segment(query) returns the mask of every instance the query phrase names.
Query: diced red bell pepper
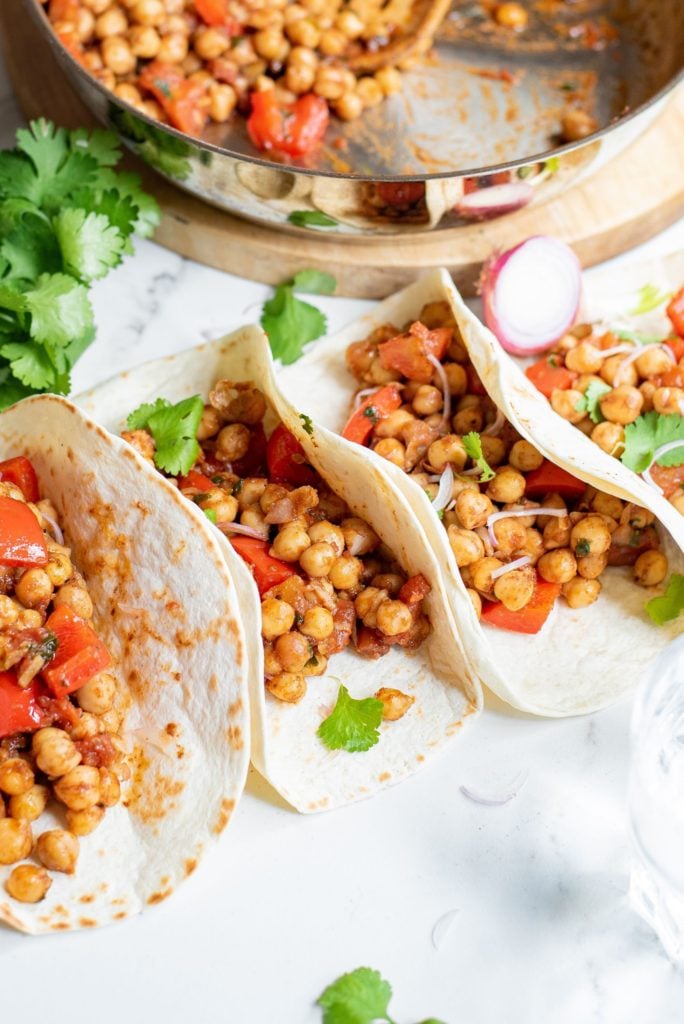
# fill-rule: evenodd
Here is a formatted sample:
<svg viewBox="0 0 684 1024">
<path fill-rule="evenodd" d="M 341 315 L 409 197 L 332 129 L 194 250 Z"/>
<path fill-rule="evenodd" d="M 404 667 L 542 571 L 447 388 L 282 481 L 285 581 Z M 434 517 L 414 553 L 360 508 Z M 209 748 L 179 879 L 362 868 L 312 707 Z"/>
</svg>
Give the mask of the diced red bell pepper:
<svg viewBox="0 0 684 1024">
<path fill-rule="evenodd" d="M 578 499 L 584 495 L 587 485 L 562 468 L 545 459 L 541 466 L 527 474 L 525 478 L 525 494 L 527 498 L 533 499 L 540 498 L 549 493 L 557 493 L 567 499 Z"/>
<path fill-rule="evenodd" d="M 234 536 L 229 539 L 234 549 L 250 567 L 261 596 L 272 587 L 279 585 L 295 573 L 293 566 L 269 555 L 270 542 L 246 536 Z"/>
<path fill-rule="evenodd" d="M 18 456 L 4 461 L 0 462 L 0 480 L 11 483 L 20 488 L 27 502 L 37 502 L 40 497 L 37 477 L 34 469 L 29 459 L 24 456 Z"/>
<path fill-rule="evenodd" d="M 140 87 L 152 93 L 164 110 L 173 126 L 185 133 L 195 135 L 202 131 L 208 121 L 208 114 L 199 102 L 205 94 L 204 86 L 200 83 L 189 81 L 178 66 L 155 60 L 144 66 L 138 79 Z"/>
<path fill-rule="evenodd" d="M 666 339 L 665 343 L 672 350 L 675 361 L 678 363 L 684 358 L 684 336 L 680 337 L 673 337 Z"/>
<path fill-rule="evenodd" d="M 683 461 L 682 465 L 667 467 L 660 466 L 656 464 L 651 466 L 650 473 L 653 480 L 662 490 L 666 498 L 670 498 L 677 493 L 680 489 L 684 488 L 684 447 L 683 445 L 681 456 Z"/>
<path fill-rule="evenodd" d="M 427 383 L 431 381 L 435 373 L 435 368 L 428 358 L 430 356 L 442 361 L 452 337 L 451 328 L 438 328 L 431 331 L 418 321 L 410 326 L 408 333 L 399 335 L 379 345 L 378 354 L 381 365 L 386 369 L 394 370 L 407 379 Z"/>
<path fill-rule="evenodd" d="M 402 400 L 398 385 L 390 384 L 382 387 L 373 394 L 366 397 L 352 414 L 343 429 L 342 436 L 346 439 L 362 445 L 367 445 L 376 424 L 401 406 Z"/>
<path fill-rule="evenodd" d="M 307 462 L 303 447 L 284 425 L 280 424 L 274 431 L 268 441 L 267 448 L 267 463 L 270 482 L 287 483 L 297 486 L 314 485 L 318 482 L 318 475 Z"/>
<path fill-rule="evenodd" d="M 213 27 L 223 27 L 232 35 L 239 35 L 243 26 L 230 14 L 228 0 L 194 0 L 194 6 L 197 13 L 204 23 Z"/>
<path fill-rule="evenodd" d="M 57 639 L 57 648 L 55 656 L 42 671 L 41 675 L 55 696 L 61 697 L 78 689 L 111 664 L 111 656 L 106 646 L 86 620 L 78 616 L 67 605 L 60 605 L 48 618 L 45 624 L 46 629 L 54 633 Z"/>
<path fill-rule="evenodd" d="M 273 89 L 262 92 L 254 92 L 251 96 L 252 109 L 246 124 L 251 140 L 258 149 L 279 153 L 294 157 L 301 157 L 313 151 L 323 138 L 329 122 L 329 110 L 326 101 L 321 97 L 311 93 L 301 96 L 292 104 L 280 103 Z"/>
<path fill-rule="evenodd" d="M 18 733 L 34 731 L 42 727 L 45 721 L 44 713 L 38 703 L 38 698 L 46 692 L 39 680 L 34 679 L 27 688 L 22 688 L 18 685 L 15 673 L 3 670 L 0 674 L 0 738 L 11 736 Z"/>
<path fill-rule="evenodd" d="M 481 620 L 488 625 L 511 631 L 528 634 L 535 634 L 540 631 L 547 619 L 561 591 L 561 585 L 557 583 L 551 583 L 538 578 L 534 594 L 529 603 L 523 608 L 517 611 L 510 611 L 500 602 L 483 601 Z"/>
<path fill-rule="evenodd" d="M 667 387 L 684 388 L 684 367 L 678 365 L 674 365 L 658 377 L 658 387 Z"/>
<path fill-rule="evenodd" d="M 398 599 L 411 607 L 419 604 L 431 591 L 431 585 L 423 574 L 420 573 L 409 578 L 401 587 L 398 595 Z"/>
<path fill-rule="evenodd" d="M 376 183 L 376 194 L 380 201 L 390 206 L 414 205 L 425 197 L 425 182 L 410 182 L 382 182 Z"/>
<path fill-rule="evenodd" d="M 211 490 L 216 486 L 209 477 L 197 470 L 191 469 L 188 474 L 181 476 L 178 480 L 178 486 L 180 490 L 193 489 L 206 493 Z"/>
<path fill-rule="evenodd" d="M 526 368 L 525 375 L 543 395 L 550 399 L 554 389 L 565 390 L 571 388 L 577 378 L 577 373 L 569 370 L 564 366 L 554 365 L 555 356 L 541 358 L 537 363 Z"/>
<path fill-rule="evenodd" d="M 47 565 L 48 557 L 45 539 L 37 517 L 26 503 L 8 497 L 0 496 L 0 565 L 28 567 Z"/>
<path fill-rule="evenodd" d="M 672 324 L 675 331 L 679 337 L 684 338 L 684 286 L 674 296 L 667 307 L 666 312 Z"/>
</svg>

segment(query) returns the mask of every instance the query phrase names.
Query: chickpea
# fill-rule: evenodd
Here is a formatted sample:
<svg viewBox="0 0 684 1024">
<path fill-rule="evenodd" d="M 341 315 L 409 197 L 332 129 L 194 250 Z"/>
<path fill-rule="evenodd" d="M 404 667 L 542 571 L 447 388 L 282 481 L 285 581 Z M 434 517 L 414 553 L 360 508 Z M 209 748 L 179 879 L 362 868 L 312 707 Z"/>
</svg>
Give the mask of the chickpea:
<svg viewBox="0 0 684 1024">
<path fill-rule="evenodd" d="M 478 620 L 481 618 L 482 606 L 482 600 L 479 594 L 474 590 L 470 588 L 467 588 L 467 592 Z"/>
<path fill-rule="evenodd" d="M 646 346 L 642 354 L 635 361 L 635 365 L 639 375 L 643 378 L 655 377 L 666 373 L 672 366 L 672 360 L 661 347 L 653 346 Z"/>
<path fill-rule="evenodd" d="M 496 579 L 493 585 L 494 596 L 510 611 L 518 611 L 527 605 L 534 595 L 535 589 L 535 572 L 526 567 L 509 571 Z"/>
<path fill-rule="evenodd" d="M 11 757 L 0 764 L 0 792 L 12 796 L 25 794 L 33 787 L 35 779 L 33 771 L 28 761 L 18 757 Z"/>
<path fill-rule="evenodd" d="M 276 598 L 267 598 L 261 603 L 262 623 L 262 636 L 267 640 L 272 640 L 288 632 L 294 623 L 295 612 L 292 606 L 283 601 Z"/>
<path fill-rule="evenodd" d="M 8 805 L 9 813 L 12 818 L 30 821 L 36 820 L 44 811 L 47 805 L 49 794 L 48 788 L 42 785 L 34 784 L 27 790 L 20 794 L 10 796 Z"/>
<path fill-rule="evenodd" d="M 519 31 L 524 30 L 528 23 L 528 14 L 526 10 L 520 3 L 514 2 L 505 2 L 499 4 L 495 10 L 495 18 L 498 24 L 504 27 Z"/>
<path fill-rule="evenodd" d="M 163 0 L 138 0 L 131 8 L 130 15 L 133 21 L 145 25 L 158 25 L 162 23 L 167 15 L 167 12 Z"/>
<path fill-rule="evenodd" d="M 484 557 L 485 553 L 484 543 L 477 533 L 468 529 L 463 529 L 456 526 L 450 525 L 447 530 L 449 542 L 459 568 L 464 566 L 471 565 Z"/>
<path fill-rule="evenodd" d="M 643 397 L 642 413 L 643 413 L 653 410 L 653 398 L 657 388 L 656 384 L 652 381 L 648 380 L 643 382 L 639 386 L 639 390 Z"/>
<path fill-rule="evenodd" d="M 399 592 L 405 581 L 405 577 L 398 573 L 387 572 L 378 574 L 372 578 L 371 585 L 387 591 L 390 596 L 395 597 Z"/>
<path fill-rule="evenodd" d="M 70 832 L 79 837 L 85 836 L 90 834 L 95 830 L 102 820 L 105 812 L 103 807 L 98 805 L 94 805 L 82 810 L 74 810 L 67 807 L 66 814 L 66 819 Z"/>
<path fill-rule="evenodd" d="M 368 554 L 376 548 L 380 542 L 378 535 L 364 520 L 356 517 L 351 517 L 343 520 L 340 524 L 348 551 L 354 556 Z"/>
<path fill-rule="evenodd" d="M 573 609 L 579 609 L 588 606 L 596 601 L 600 593 L 601 585 L 599 579 L 586 579 L 578 576 L 564 583 L 561 589 L 561 591 L 569 607 Z"/>
<path fill-rule="evenodd" d="M 504 503 L 515 503 L 525 494 L 525 477 L 517 470 L 510 466 L 505 466 L 496 470 L 495 476 L 490 482 L 486 491 L 487 496 L 494 501 Z"/>
<path fill-rule="evenodd" d="M 380 456 L 403 470 L 406 465 L 406 448 L 399 440 L 391 438 L 385 438 L 378 441 L 374 448 L 375 452 Z"/>
<path fill-rule="evenodd" d="M 255 504 L 259 504 L 262 497 L 265 492 L 268 482 L 265 478 L 244 478 L 237 494 L 239 508 L 243 510 Z"/>
<path fill-rule="evenodd" d="M 218 412 L 212 405 L 205 404 L 203 411 L 197 430 L 196 436 L 198 441 L 202 441 L 207 440 L 213 437 L 220 431 L 222 424 L 222 420 Z"/>
<path fill-rule="evenodd" d="M 388 636 L 396 636 L 406 632 L 410 629 L 413 623 L 413 618 L 410 610 L 404 602 L 397 600 L 386 600 L 379 604 L 376 615 L 377 628 L 384 634 Z"/>
<path fill-rule="evenodd" d="M 303 621 L 300 626 L 301 633 L 305 636 L 317 641 L 325 639 L 332 634 L 334 627 L 334 621 L 332 613 L 327 609 L 321 606 L 316 606 L 307 610 L 304 614 Z"/>
<path fill-rule="evenodd" d="M 218 58 L 229 48 L 230 44 L 228 38 L 217 28 L 206 26 L 198 29 L 193 38 L 193 47 L 198 57 L 204 61 L 210 61 Z"/>
<path fill-rule="evenodd" d="M 275 557 L 288 562 L 297 562 L 302 554 L 311 544 L 311 540 L 305 527 L 299 523 L 290 523 L 282 527 L 273 542 L 270 553 Z"/>
<path fill-rule="evenodd" d="M 85 43 L 91 40 L 93 36 L 95 28 L 95 17 L 93 13 L 86 8 L 80 8 L 76 14 L 76 19 L 75 23 L 76 35 L 78 39 L 81 43 Z"/>
<path fill-rule="evenodd" d="M 0 594 L 0 630 L 16 624 L 19 616 L 19 610 L 15 602 L 8 596 Z"/>
<path fill-rule="evenodd" d="M 473 431 L 481 431 L 484 423 L 484 415 L 482 410 L 476 406 L 470 406 L 457 410 L 452 419 L 452 427 L 455 433 L 459 435 L 464 435 Z"/>
<path fill-rule="evenodd" d="M 359 38 L 362 34 L 364 30 L 364 23 L 354 11 L 350 9 L 344 9 L 337 17 L 335 21 L 335 25 L 348 39 L 353 40 Z"/>
<path fill-rule="evenodd" d="M 552 408 L 563 418 L 567 420 L 571 423 L 578 423 L 584 416 L 584 412 L 578 410 L 578 406 L 582 400 L 582 393 L 574 388 L 564 389 L 553 389 L 550 400 Z"/>
<path fill-rule="evenodd" d="M 307 48 L 313 51 L 318 45 L 322 34 L 311 19 L 304 17 L 297 20 L 287 23 L 285 27 L 285 32 L 292 43 L 297 44 L 298 48 Z"/>
<path fill-rule="evenodd" d="M 543 545 L 545 550 L 550 550 L 569 546 L 571 534 L 571 522 L 569 516 L 562 517 L 545 517 L 547 521 L 543 529 Z"/>
<path fill-rule="evenodd" d="M 522 472 L 530 472 L 540 467 L 544 461 L 544 457 L 534 446 L 524 439 L 520 439 L 514 443 L 509 453 L 509 462 L 512 467 Z"/>
<path fill-rule="evenodd" d="M 441 411 L 443 404 L 443 395 L 440 389 L 431 385 L 424 384 L 419 387 L 413 399 L 412 404 L 414 411 L 420 416 L 427 416 Z"/>
<path fill-rule="evenodd" d="M 583 394 L 585 394 L 591 384 L 597 384 L 604 385 L 605 383 L 602 378 L 594 374 L 588 373 L 580 375 L 574 383 L 575 388 Z"/>
<path fill-rule="evenodd" d="M 96 715 L 100 715 L 110 710 L 113 704 L 116 695 L 117 685 L 115 678 L 108 672 L 100 672 L 93 677 L 76 692 L 76 696 L 79 706 L 86 712 Z"/>
<path fill-rule="evenodd" d="M 292 631 L 277 638 L 274 647 L 274 653 L 284 672 L 289 673 L 297 673 L 304 672 L 306 664 L 312 659 L 313 653 L 310 641 L 299 632 Z"/>
<path fill-rule="evenodd" d="M 494 436 L 483 434 L 481 436 L 481 444 L 483 455 L 486 460 L 492 467 L 496 467 L 503 463 L 506 457 L 506 444 L 501 438 Z"/>
<path fill-rule="evenodd" d="M 569 548 L 557 548 L 542 555 L 537 563 L 536 568 L 540 576 L 548 582 L 563 583 L 570 581 L 576 575 L 577 565 L 575 557 Z"/>
<path fill-rule="evenodd" d="M 251 433 L 247 426 L 239 423 L 234 423 L 220 429 L 217 439 L 217 454 L 220 459 L 230 462 L 243 458 L 248 453 L 251 437 Z"/>
<path fill-rule="evenodd" d="M 128 37 L 130 48 L 135 57 L 143 59 L 154 59 L 159 52 L 161 44 L 161 39 L 155 28 L 151 26 L 141 25 L 135 25 L 130 29 Z"/>
<path fill-rule="evenodd" d="M 28 821 L 4 817 L 0 819 L 0 865 L 6 865 L 13 864 L 29 856 L 33 843 L 31 827 Z"/>
<path fill-rule="evenodd" d="M 224 123 L 229 120 L 237 104 L 237 95 L 235 90 L 230 84 L 224 83 L 216 83 L 209 86 L 209 95 L 210 99 L 209 114 L 211 119 L 216 123 Z"/>
<path fill-rule="evenodd" d="M 597 490 L 591 501 L 591 509 L 598 514 L 607 516 L 619 521 L 623 511 L 623 502 L 618 498 Z"/>
<path fill-rule="evenodd" d="M 298 95 L 311 91 L 315 78 L 315 68 L 304 65 L 294 64 L 289 60 L 286 70 L 284 79 L 286 88 L 290 91 Z M 359 115 L 345 116 L 346 111 L 336 108 L 336 113 L 344 120 L 350 120 Z M 363 108 L 360 101 L 358 101 L 359 114 Z M 344 97 L 335 102 L 341 106 Z"/>
<path fill-rule="evenodd" d="M 567 352 L 565 359 L 565 364 L 568 369 L 583 374 L 596 374 L 601 370 L 604 360 L 601 350 L 596 347 L 589 341 L 583 341 L 574 348 Z"/>
<path fill-rule="evenodd" d="M 329 544 L 325 542 L 316 542 L 306 549 L 299 558 L 299 564 L 306 574 L 311 577 L 324 577 L 328 575 L 332 566 L 336 559 L 336 553 L 334 548 Z"/>
<path fill-rule="evenodd" d="M 363 77 L 358 80 L 356 89 L 357 95 L 361 98 L 364 108 L 370 108 L 375 106 L 381 102 L 383 98 L 383 91 L 379 83 L 372 77 Z"/>
<path fill-rule="evenodd" d="M 115 75 L 124 76 L 132 73 L 136 66 L 136 59 L 126 39 L 121 36 L 108 36 L 101 44 L 102 57 L 105 67 Z"/>
<path fill-rule="evenodd" d="M 306 693 L 307 686 L 305 677 L 298 673 L 290 673 L 284 672 L 274 677 L 266 680 L 265 685 L 271 694 L 284 702 L 293 703 L 299 702 Z"/>
<path fill-rule="evenodd" d="M 335 560 L 329 571 L 329 579 L 335 589 L 353 592 L 359 585 L 363 568 L 363 563 L 357 558 L 349 553 L 345 553 Z"/>
<path fill-rule="evenodd" d="M 268 61 L 276 61 L 283 62 L 289 53 L 290 45 L 280 29 L 275 27 L 268 27 L 260 30 L 252 37 L 252 42 L 257 54 L 261 57 Z"/>
<path fill-rule="evenodd" d="M 654 514 L 650 511 L 630 502 L 626 504 L 620 515 L 619 520 L 621 525 L 627 524 L 634 529 L 643 529 L 648 526 L 652 525 L 655 520 Z"/>
<path fill-rule="evenodd" d="M 17 582 L 15 589 L 16 596 L 21 603 L 28 608 L 32 608 L 42 605 L 46 605 L 52 595 L 53 587 L 49 575 L 41 568 L 33 568 L 25 571 Z"/>
<path fill-rule="evenodd" d="M 19 629 L 27 629 L 38 628 L 44 624 L 45 617 L 40 611 L 36 610 L 27 609 L 20 612 L 16 621 L 16 624 Z"/>
<path fill-rule="evenodd" d="M 116 774 L 111 769 L 104 767 L 100 767 L 99 772 L 99 784 L 100 798 L 98 802 L 105 807 L 115 806 L 119 802 L 121 793 L 119 780 Z"/>
<path fill-rule="evenodd" d="M 93 615 L 93 604 L 86 588 L 72 583 L 68 583 L 61 586 L 54 595 L 53 602 L 53 607 L 67 606 L 77 615 L 84 619 L 90 619 Z"/>
<path fill-rule="evenodd" d="M 570 547 L 579 558 L 591 554 L 602 554 L 610 549 L 611 541 L 610 533 L 603 519 L 597 515 L 588 515 L 575 524 L 571 530 Z"/>
<path fill-rule="evenodd" d="M 113 36 L 123 36 L 126 32 L 128 28 L 128 21 L 125 14 L 121 9 L 114 6 L 105 11 L 95 20 L 94 27 L 94 33 L 97 38 L 101 40 Z"/>
<path fill-rule="evenodd" d="M 10 896 L 20 902 L 27 903 L 38 903 L 44 898 L 52 884 L 52 880 L 45 869 L 31 864 L 22 864 L 13 869 L 6 881 L 5 886 Z"/>
<path fill-rule="evenodd" d="M 54 787 L 55 796 L 68 807 L 74 810 L 83 810 L 100 802 L 100 781 L 98 769 L 92 766 L 84 765 L 78 765 L 65 775 L 61 777 Z"/>
<path fill-rule="evenodd" d="M 427 454 L 429 464 L 437 472 L 441 472 L 449 462 L 458 472 L 464 468 L 468 459 L 467 453 L 461 438 L 453 434 L 449 434 L 444 437 L 439 438 L 430 444 Z"/>
<path fill-rule="evenodd" d="M 608 562 L 608 556 L 606 552 L 598 554 L 592 553 L 588 555 L 577 558 L 577 567 L 578 575 L 584 579 L 596 579 L 602 574 L 606 567 Z"/>
<path fill-rule="evenodd" d="M 631 386 L 635 386 L 638 380 L 638 374 L 636 369 L 634 363 L 625 365 L 625 355 L 617 355 L 606 358 L 600 372 L 600 377 L 607 383 L 615 387 L 621 384 Z"/>
<path fill-rule="evenodd" d="M 494 580 L 492 580 L 492 573 L 503 566 L 504 564 L 501 560 L 495 557 L 488 556 L 483 558 L 469 566 L 469 569 L 473 588 L 480 592 L 490 596 L 493 594 Z"/>
<path fill-rule="evenodd" d="M 634 421 L 640 414 L 643 404 L 643 396 L 638 389 L 630 385 L 625 384 L 614 388 L 599 400 L 600 409 L 604 417 L 610 422 L 625 425 Z"/>
<path fill-rule="evenodd" d="M 77 837 L 70 832 L 62 829 L 55 829 L 41 833 L 36 843 L 36 854 L 45 867 L 51 870 L 70 874 L 74 873 L 79 853 L 79 843 Z"/>
<path fill-rule="evenodd" d="M 386 97 L 401 91 L 402 87 L 402 81 L 401 74 L 395 68 L 389 67 L 385 67 L 376 72 L 374 76 L 383 93 Z"/>
<path fill-rule="evenodd" d="M 129 431 L 123 430 L 121 433 L 121 438 L 131 445 L 147 461 L 152 462 L 156 447 L 154 440 L 150 434 L 145 430 L 139 430 Z"/>
<path fill-rule="evenodd" d="M 414 697 L 392 688 L 382 687 L 374 695 L 375 699 L 380 701 L 383 705 L 382 718 L 387 721 L 395 721 L 403 717 L 415 701 Z"/>
<path fill-rule="evenodd" d="M 456 498 L 455 511 L 463 527 L 468 530 L 473 530 L 486 524 L 488 518 L 494 511 L 494 507 L 489 497 L 474 489 L 469 488 L 460 492 Z"/>
<path fill-rule="evenodd" d="M 505 519 L 497 520 L 493 525 L 493 531 L 497 541 L 496 548 L 498 553 L 507 555 L 511 554 L 524 546 L 526 541 L 526 528 L 517 517 L 512 517 Z"/>
<path fill-rule="evenodd" d="M 308 535 L 313 543 L 327 543 L 333 548 L 336 556 L 342 555 L 345 548 L 345 538 L 342 529 L 338 526 L 326 520 L 322 520 L 311 525 L 308 530 Z"/>
<path fill-rule="evenodd" d="M 534 565 L 544 552 L 544 542 L 542 536 L 535 528 L 525 528 L 525 541 L 520 550 L 520 553 L 528 555 L 532 560 Z"/>
<path fill-rule="evenodd" d="M 668 573 L 668 560 L 662 552 L 657 550 L 648 550 L 639 555 L 634 565 L 634 577 L 636 582 L 643 586 L 648 587 L 662 583 Z"/>
<path fill-rule="evenodd" d="M 584 111 L 577 109 L 571 109 L 563 113 L 561 120 L 561 134 L 563 139 L 568 142 L 579 141 L 585 138 L 597 130 L 598 126 L 596 119 Z"/>
<path fill-rule="evenodd" d="M 591 434 L 592 440 L 604 451 L 610 455 L 615 457 L 619 457 L 624 449 L 624 442 L 625 436 L 624 427 L 619 424 L 607 421 L 599 424 L 594 428 Z"/>
<path fill-rule="evenodd" d="M 69 555 L 62 550 L 51 550 L 51 545 L 48 545 L 48 562 L 45 568 L 45 571 L 54 587 L 58 587 L 65 583 L 73 574 L 73 567 Z M 54 548 L 58 548 L 55 544 Z"/>
<path fill-rule="evenodd" d="M 32 742 L 32 749 L 38 768 L 50 777 L 57 777 L 64 776 L 75 768 L 81 762 L 81 755 L 65 731 L 52 727 L 47 727 L 39 730 L 34 734 Z"/>
<path fill-rule="evenodd" d="M 364 625 L 373 628 L 377 628 L 377 612 L 380 605 L 388 600 L 388 594 L 386 590 L 370 586 L 363 589 L 359 595 L 355 598 L 355 608 L 357 616 L 363 621 Z"/>
<path fill-rule="evenodd" d="M 342 31 L 333 28 L 322 31 L 317 48 L 326 56 L 334 57 L 343 54 L 347 47 L 349 42 L 348 38 Z"/>
<path fill-rule="evenodd" d="M 656 412 L 667 415 L 669 414 L 684 415 L 684 389 L 677 387 L 668 387 L 658 387 L 653 394 L 653 406 Z"/>
</svg>

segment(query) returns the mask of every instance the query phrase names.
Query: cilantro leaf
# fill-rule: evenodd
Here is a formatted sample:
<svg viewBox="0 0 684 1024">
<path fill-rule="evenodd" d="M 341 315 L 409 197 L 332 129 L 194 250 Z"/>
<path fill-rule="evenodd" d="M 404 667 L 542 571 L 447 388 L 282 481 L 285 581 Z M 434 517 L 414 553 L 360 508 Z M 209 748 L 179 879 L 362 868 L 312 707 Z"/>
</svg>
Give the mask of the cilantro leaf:
<svg viewBox="0 0 684 1024">
<path fill-rule="evenodd" d="M 372 1024 L 377 1021 L 384 1021 L 392 1024 L 391 1019 L 388 1015 L 388 1008 L 392 993 L 391 987 L 378 972 L 367 967 L 360 967 L 353 971 L 343 975 L 325 989 L 316 1002 L 324 1009 L 323 1024 Z"/>
<path fill-rule="evenodd" d="M 327 322 L 326 317 L 315 307 L 296 298 L 291 285 L 279 285 L 273 297 L 264 304 L 260 322 L 268 337 L 273 356 L 280 359 L 284 365 L 292 364 L 301 356 L 304 345 L 325 333 Z"/>
<path fill-rule="evenodd" d="M 0 346 L 0 355 L 8 361 L 13 374 L 22 384 L 37 390 L 43 390 L 52 389 L 56 382 L 56 370 L 44 348 L 33 343 L 19 342 L 11 342 Z"/>
<path fill-rule="evenodd" d="M 593 423 L 597 424 L 603 422 L 605 418 L 602 413 L 599 404 L 602 397 L 612 390 L 608 384 L 602 381 L 592 381 L 588 386 L 582 396 L 575 405 L 575 411 L 588 413 Z"/>
<path fill-rule="evenodd" d="M 92 308 L 89 301 L 87 289 L 72 277 L 65 274 L 42 274 L 38 279 L 34 288 L 25 293 L 26 310 L 31 314 L 30 334 L 32 338 L 39 343 L 51 341 L 59 345 L 67 345 L 75 335 L 82 335 L 93 322 Z"/>
<path fill-rule="evenodd" d="M 65 269 L 74 276 L 85 282 L 104 277 L 109 269 L 120 262 L 124 239 L 117 227 L 113 226 L 105 215 L 93 212 L 89 213 L 82 209 L 67 208 L 61 211 L 54 220 L 54 228 L 63 257 Z"/>
<path fill-rule="evenodd" d="M 308 415 L 304 414 L 300 414 L 299 417 L 302 422 L 304 431 L 310 436 L 313 436 L 314 429 L 312 419 Z"/>
<path fill-rule="evenodd" d="M 204 401 L 200 395 L 196 395 L 171 405 L 167 402 L 160 405 L 160 399 L 153 406 L 141 407 L 129 416 L 129 426 L 131 420 L 149 430 L 155 442 L 154 461 L 158 468 L 172 476 L 186 474 L 195 462 L 200 452 L 200 448 L 196 436 L 204 407 Z"/>
<path fill-rule="evenodd" d="M 26 397 L 35 393 L 34 390 L 24 385 L 9 375 L 9 370 L 0 371 L 0 376 L 5 372 L 5 376 L 0 382 L 0 410 L 7 408 Z"/>
<path fill-rule="evenodd" d="M 165 398 L 159 397 L 152 403 L 143 403 L 127 416 L 127 426 L 129 430 L 145 429 L 147 426 L 152 415 L 159 410 L 171 407 L 171 403 Z"/>
<path fill-rule="evenodd" d="M 664 595 L 656 597 L 647 602 L 645 606 L 648 615 L 655 624 L 661 626 L 670 621 L 676 619 L 684 608 L 684 575 L 674 573 L 670 578 Z"/>
<path fill-rule="evenodd" d="M 112 167 L 116 165 L 121 157 L 121 153 L 118 140 L 114 133 L 99 129 L 89 132 L 85 129 L 77 129 L 69 133 L 69 143 L 72 151 L 85 153 L 90 156 L 102 167 Z"/>
<path fill-rule="evenodd" d="M 292 286 L 295 292 L 304 292 L 310 294 L 332 294 L 335 290 L 337 282 L 335 278 L 331 274 L 313 269 L 304 269 L 296 273 L 292 281 Z"/>
<path fill-rule="evenodd" d="M 661 466 L 676 466 L 684 463 L 684 417 L 674 414 L 660 414 L 653 410 L 640 416 L 632 423 L 625 427 L 625 447 L 621 457 L 622 462 L 636 473 L 642 473 L 651 465 L 655 451 L 663 445 L 673 441 L 683 440 L 682 449 L 675 449 L 661 456 L 657 461 Z"/>
<path fill-rule="evenodd" d="M 467 454 L 470 457 L 481 472 L 480 483 L 488 481 L 494 478 L 495 474 L 494 470 L 490 467 L 483 454 L 481 438 L 480 433 L 472 431 L 461 438 Z"/>
<path fill-rule="evenodd" d="M 299 210 L 290 212 L 287 218 L 289 222 L 297 226 L 303 227 L 326 228 L 336 227 L 339 222 L 333 218 L 317 210 Z"/>
<path fill-rule="evenodd" d="M 371 698 L 358 700 L 351 697 L 346 687 L 341 684 L 335 707 L 332 712 L 320 725 L 317 734 L 328 748 L 332 750 L 343 749 L 349 752 L 360 752 L 368 750 L 379 741 L 379 728 L 382 718 L 383 705 L 381 701 Z"/>
<path fill-rule="evenodd" d="M 51 225 L 40 217 L 28 215 L 20 218 L 4 236 L 0 245 L 0 254 L 8 263 L 6 278 L 19 279 L 32 282 L 43 273 L 57 273 L 61 267 L 60 252 Z"/>
<path fill-rule="evenodd" d="M 662 305 L 671 298 L 671 293 L 661 292 L 659 288 L 655 285 L 648 283 L 641 287 L 638 292 L 638 301 L 634 308 L 629 311 L 629 316 L 635 316 L 645 314 L 657 308 Z"/>
</svg>

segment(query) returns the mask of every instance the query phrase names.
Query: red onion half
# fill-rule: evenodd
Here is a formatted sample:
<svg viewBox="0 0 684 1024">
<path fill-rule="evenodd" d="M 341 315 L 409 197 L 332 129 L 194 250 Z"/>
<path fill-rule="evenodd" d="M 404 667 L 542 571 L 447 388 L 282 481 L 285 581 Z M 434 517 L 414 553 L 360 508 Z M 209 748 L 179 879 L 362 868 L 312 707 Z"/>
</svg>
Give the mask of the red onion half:
<svg viewBox="0 0 684 1024">
<path fill-rule="evenodd" d="M 482 289 L 485 321 L 506 351 L 514 355 L 525 356 L 540 353 L 560 338 L 574 323 L 580 303 L 582 280 L 580 263 L 572 249 L 560 240 L 546 236 L 533 236 L 504 253 L 493 257 L 483 268 Z"/>
</svg>

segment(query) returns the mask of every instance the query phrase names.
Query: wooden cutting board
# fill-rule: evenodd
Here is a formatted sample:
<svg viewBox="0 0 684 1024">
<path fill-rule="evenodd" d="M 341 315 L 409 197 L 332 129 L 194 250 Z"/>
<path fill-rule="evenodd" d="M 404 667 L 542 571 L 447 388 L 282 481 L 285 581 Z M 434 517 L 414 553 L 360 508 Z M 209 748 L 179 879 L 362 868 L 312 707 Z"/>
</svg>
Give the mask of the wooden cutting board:
<svg viewBox="0 0 684 1024">
<path fill-rule="evenodd" d="M 532 234 L 553 234 L 572 244 L 585 267 L 601 262 L 648 239 L 684 215 L 684 85 L 680 87 L 657 122 L 614 161 L 556 199 L 493 222 L 386 239 L 337 241 L 329 237 L 302 237 L 234 217 L 202 202 L 171 185 L 131 156 L 126 161 L 139 172 L 162 206 L 163 218 L 154 240 L 182 255 L 237 275 L 272 284 L 280 283 L 305 266 L 328 270 L 336 276 L 338 294 L 364 298 L 381 298 L 411 281 L 422 269 L 446 265 L 465 294 L 472 294 L 483 262 L 494 248 L 506 248 Z M 7 65 L 20 104 L 27 117 L 45 116 L 68 127 L 93 125 L 95 120 L 73 92 L 46 44 L 23 9 L 23 0 L 0 0 L 0 27 Z"/>
</svg>

